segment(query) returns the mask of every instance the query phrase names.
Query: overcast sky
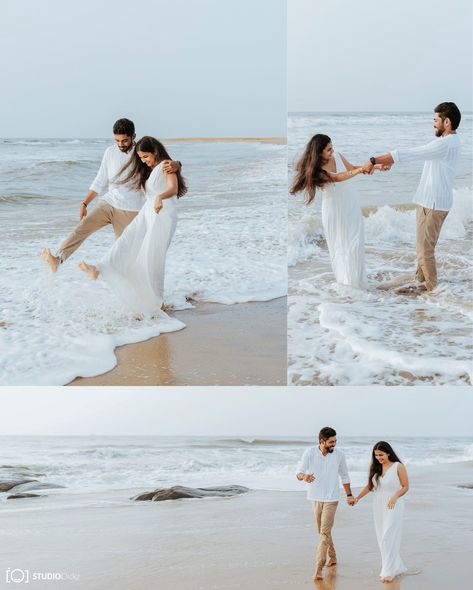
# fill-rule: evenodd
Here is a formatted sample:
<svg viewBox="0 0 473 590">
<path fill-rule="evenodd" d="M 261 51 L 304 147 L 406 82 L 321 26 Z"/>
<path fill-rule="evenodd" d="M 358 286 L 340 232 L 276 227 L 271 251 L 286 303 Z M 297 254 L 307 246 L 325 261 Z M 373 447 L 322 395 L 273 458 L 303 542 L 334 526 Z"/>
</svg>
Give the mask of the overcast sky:
<svg viewBox="0 0 473 590">
<path fill-rule="evenodd" d="M 289 0 L 288 5 L 288 107 L 290 111 L 429 111 L 439 102 L 455 101 L 462 111 L 472 110 L 472 0 L 402 0 L 378 2 L 371 0 Z"/>
<path fill-rule="evenodd" d="M 332 425 L 342 435 L 425 436 L 472 436 L 473 395 L 470 387 L 424 387 L 258 388 L 246 387 L 226 388 L 216 387 L 108 388 L 77 387 L 73 388 L 0 388 L 0 434 L 33 435 L 129 435 L 238 436 L 314 436 L 324 425 Z"/>
<path fill-rule="evenodd" d="M 137 4 L 126 0 L 81 0 L 73 3 L 60 0 L 22 0 L 22 2 L 1 2 L 0 66 L 2 89 L 0 95 L 1 137 L 109 137 L 113 122 L 124 115 L 133 119 L 143 133 L 164 137 L 227 136 L 286 136 L 286 0 L 154 0 Z"/>
</svg>

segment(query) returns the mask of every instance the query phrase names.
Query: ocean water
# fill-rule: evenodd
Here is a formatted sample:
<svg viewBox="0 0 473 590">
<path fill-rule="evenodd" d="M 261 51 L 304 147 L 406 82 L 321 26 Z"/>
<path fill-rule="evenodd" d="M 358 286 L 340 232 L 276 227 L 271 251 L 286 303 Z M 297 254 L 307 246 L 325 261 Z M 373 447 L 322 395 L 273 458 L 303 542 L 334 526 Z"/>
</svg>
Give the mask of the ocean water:
<svg viewBox="0 0 473 590">
<path fill-rule="evenodd" d="M 4 436 L 0 438 L 1 455 L 0 462 L 0 481 L 13 478 L 30 477 L 44 483 L 60 485 L 64 488 L 44 490 L 48 496 L 105 492 L 124 490 L 150 491 L 156 488 L 175 485 L 204 486 L 235 484 L 247 486 L 252 489 L 293 491 L 305 489 L 295 478 L 299 461 L 305 449 L 315 443 L 309 438 L 269 438 L 158 437 L 26 437 Z M 410 468 L 425 467 L 473 460 L 473 438 L 403 438 L 389 437 L 389 441 L 403 462 Z M 338 447 L 345 453 L 353 486 L 363 486 L 366 480 L 373 445 L 384 436 L 376 437 L 339 437 Z M 2 493 L 0 497 L 4 501 L 9 493 Z"/>
<path fill-rule="evenodd" d="M 435 292 L 416 298 L 398 296 L 393 292 L 376 291 L 377 284 L 415 273 L 415 211 L 409 208 L 422 171 L 423 163 L 414 163 L 369 177 L 357 177 L 351 182 L 361 207 L 365 208 L 365 231 L 366 259 L 369 287 L 366 293 L 335 284 L 321 222 L 320 197 L 312 206 L 305 206 L 302 197 L 289 197 L 289 228 L 288 247 L 289 275 L 289 382 L 294 384 L 363 385 L 377 384 L 394 385 L 471 385 L 473 348 L 472 253 L 473 217 L 472 148 L 472 114 L 465 114 L 459 132 L 462 143 L 462 156 L 455 182 L 454 205 L 444 225 L 436 251 L 439 283 Z M 289 180 L 293 178 L 294 164 L 310 137 L 318 131 L 330 135 L 336 150 L 341 152 L 354 164 L 364 163 L 371 154 L 385 153 L 391 149 L 423 144 L 434 138 L 431 113 L 329 114 L 303 113 L 290 116 L 288 136 Z"/>
<path fill-rule="evenodd" d="M 136 322 L 122 307 L 118 300 L 102 281 L 91 283 L 78 268 L 79 260 L 96 261 L 113 242 L 112 228 L 104 228 L 87 240 L 56 275 L 51 275 L 39 256 L 46 245 L 54 251 L 78 221 L 79 205 L 96 173 L 104 150 L 110 143 L 110 139 L 70 140 L 0 139 L 0 219 L 2 230 L 0 237 L 0 385 L 34 384 L 57 385 L 66 383 L 78 375 L 91 376 L 110 370 L 117 363 L 112 349 L 119 345 L 143 340 L 159 334 L 152 321 Z M 214 144 L 181 143 L 169 146 L 170 156 L 183 162 L 183 172 L 189 186 L 189 194 L 179 201 L 179 223 L 168 253 L 165 284 L 165 303 L 179 309 L 191 306 L 189 300 L 227 304 L 271 299 L 285 295 L 287 287 L 286 244 L 287 213 L 285 209 L 286 181 L 286 145 L 229 142 Z"/>
</svg>

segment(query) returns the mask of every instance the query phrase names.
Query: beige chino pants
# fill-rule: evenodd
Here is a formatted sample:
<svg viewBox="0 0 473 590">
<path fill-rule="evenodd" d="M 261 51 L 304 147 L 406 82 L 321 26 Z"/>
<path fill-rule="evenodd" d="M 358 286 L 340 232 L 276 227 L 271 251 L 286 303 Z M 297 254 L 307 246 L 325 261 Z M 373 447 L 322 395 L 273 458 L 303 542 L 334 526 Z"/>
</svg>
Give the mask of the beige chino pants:
<svg viewBox="0 0 473 590">
<path fill-rule="evenodd" d="M 325 565 L 328 555 L 330 559 L 336 559 L 336 554 L 332 538 L 332 530 L 334 523 L 335 515 L 338 504 L 338 502 L 314 502 L 313 506 L 319 535 L 319 541 L 316 554 L 316 569 L 321 570 Z"/>
<path fill-rule="evenodd" d="M 428 292 L 437 286 L 437 273 L 435 255 L 435 249 L 440 233 L 443 224 L 448 214 L 448 211 L 440 211 L 418 206 L 416 219 L 417 223 L 416 234 L 416 251 L 418 263 L 416 278 L 419 282 L 425 282 Z"/>
<path fill-rule="evenodd" d="M 57 254 L 63 262 L 69 258 L 89 236 L 106 225 L 111 224 L 113 228 L 116 238 L 120 237 L 125 228 L 131 223 L 138 213 L 135 211 L 128 211 L 117 209 L 105 201 L 101 199 L 98 203 L 87 216 L 83 218 L 61 245 Z"/>
</svg>

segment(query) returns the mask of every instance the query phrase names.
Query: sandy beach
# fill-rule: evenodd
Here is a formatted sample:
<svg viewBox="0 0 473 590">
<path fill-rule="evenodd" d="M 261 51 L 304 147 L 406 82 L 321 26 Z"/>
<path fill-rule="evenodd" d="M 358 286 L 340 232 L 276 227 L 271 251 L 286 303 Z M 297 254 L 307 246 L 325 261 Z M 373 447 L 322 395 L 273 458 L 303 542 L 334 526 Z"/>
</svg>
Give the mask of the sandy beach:
<svg viewBox="0 0 473 590">
<path fill-rule="evenodd" d="M 334 537 L 340 565 L 326 574 L 326 580 L 316 584 L 311 580 L 316 542 L 310 503 L 306 501 L 304 492 L 253 491 L 243 496 L 227 499 L 185 500 L 161 503 L 133 502 L 128 499 L 138 490 L 120 490 L 105 494 L 61 495 L 24 500 L 9 501 L 1 506 L 3 543 L 0 569 L 13 568 L 28 569 L 32 572 L 59 572 L 80 575 L 79 581 L 62 581 L 61 588 L 136 590 L 146 588 L 190 590 L 257 588 L 261 590 L 297 590 L 314 587 L 320 590 L 373 590 L 384 587 L 390 590 L 462 590 L 470 570 L 469 546 L 471 542 L 471 528 L 466 517 L 471 505 L 473 491 L 459 488 L 458 484 L 473 484 L 473 462 L 411 469 L 411 489 L 407 500 L 402 554 L 407 567 L 421 572 L 384 586 L 377 580 L 380 564 L 372 520 L 370 497 L 353 509 L 341 502 L 337 515 Z M 34 588 L 51 588 L 51 582 L 34 582 Z"/>
<path fill-rule="evenodd" d="M 119 363 L 113 370 L 94 378 L 77 378 L 70 385 L 84 386 L 141 385 L 175 385 L 179 386 L 194 385 L 286 385 L 286 298 L 281 298 L 267 302 L 255 302 L 228 306 L 216 304 L 198 304 L 195 308 L 174 313 L 175 317 L 186 323 L 186 329 L 138 343 L 119 347 L 115 352 Z"/>
</svg>

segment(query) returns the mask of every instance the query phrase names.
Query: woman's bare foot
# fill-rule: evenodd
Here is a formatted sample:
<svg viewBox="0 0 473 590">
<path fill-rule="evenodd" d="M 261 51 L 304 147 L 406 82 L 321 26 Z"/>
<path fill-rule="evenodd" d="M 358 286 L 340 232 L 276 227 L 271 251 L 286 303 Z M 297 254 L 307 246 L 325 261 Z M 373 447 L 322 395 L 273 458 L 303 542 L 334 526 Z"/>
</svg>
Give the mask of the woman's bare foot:
<svg viewBox="0 0 473 590">
<path fill-rule="evenodd" d="M 85 262 L 86 261 L 81 261 L 79 264 L 79 268 L 84 272 L 88 274 L 90 280 L 96 280 L 100 274 L 100 272 L 94 265 L 90 265 Z"/>
<path fill-rule="evenodd" d="M 41 254 L 42 261 L 43 259 L 48 265 L 52 273 L 56 273 L 61 261 L 60 257 L 54 256 L 52 254 L 49 248 L 44 248 Z"/>
</svg>

